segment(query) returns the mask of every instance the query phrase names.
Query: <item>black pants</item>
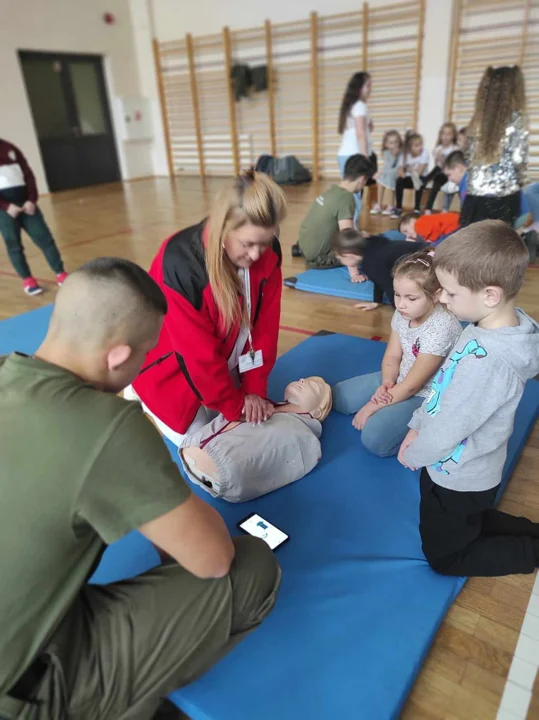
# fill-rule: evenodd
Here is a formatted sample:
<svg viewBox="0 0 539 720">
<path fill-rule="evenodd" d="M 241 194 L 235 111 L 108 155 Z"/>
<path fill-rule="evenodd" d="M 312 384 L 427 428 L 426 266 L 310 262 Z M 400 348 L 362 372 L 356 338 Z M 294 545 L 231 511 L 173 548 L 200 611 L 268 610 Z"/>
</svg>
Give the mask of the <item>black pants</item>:
<svg viewBox="0 0 539 720">
<path fill-rule="evenodd" d="M 432 187 L 429 194 L 426 206 L 426 209 L 432 210 L 435 201 L 438 193 L 443 186 L 448 182 L 448 178 L 438 166 L 435 166 L 428 175 L 424 178 L 423 185 L 426 186 L 432 179 Z"/>
<path fill-rule="evenodd" d="M 473 223 L 488 219 L 501 219 L 513 228 L 516 219 L 520 216 L 520 205 L 521 201 L 520 192 L 518 192 L 504 197 L 466 195 L 462 208 L 460 218 L 460 224 L 462 228 Z"/>
<path fill-rule="evenodd" d="M 527 518 L 511 516 L 493 508 L 499 486 L 483 492 L 459 492 L 447 489 L 433 483 L 425 467 L 421 473 L 420 529 L 423 551 L 427 560 L 433 569 L 442 574 L 454 576 L 499 576 L 518 573 L 532 573 L 539 564 L 539 523 L 533 523 Z"/>
<path fill-rule="evenodd" d="M 396 206 L 398 209 L 402 209 L 403 195 L 405 189 L 413 189 L 414 187 L 413 182 L 411 177 L 398 177 L 396 181 Z M 415 210 L 419 211 L 420 207 L 423 190 L 423 186 L 420 189 L 415 191 Z M 421 177 L 422 184 L 424 181 L 424 177 Z"/>
</svg>

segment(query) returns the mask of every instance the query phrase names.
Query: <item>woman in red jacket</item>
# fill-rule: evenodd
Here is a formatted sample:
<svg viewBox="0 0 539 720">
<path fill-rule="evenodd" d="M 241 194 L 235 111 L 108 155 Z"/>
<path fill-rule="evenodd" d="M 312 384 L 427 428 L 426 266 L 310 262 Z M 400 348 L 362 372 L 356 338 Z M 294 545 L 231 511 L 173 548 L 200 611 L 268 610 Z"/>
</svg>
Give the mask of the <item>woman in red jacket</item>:
<svg viewBox="0 0 539 720">
<path fill-rule="evenodd" d="M 179 232 L 164 242 L 150 268 L 150 274 L 163 290 L 168 300 L 168 310 L 157 347 L 148 354 L 146 364 L 133 386 L 146 411 L 153 417 L 163 434 L 177 445 L 188 431 L 194 432 L 221 412 L 229 422 L 242 419 L 257 424 L 271 416 L 274 407 L 266 399 L 268 377 L 276 361 L 282 285 L 280 244 L 275 234 L 286 213 L 286 201 L 279 187 L 265 174 L 248 171 L 241 174 L 225 189 L 219 193 L 208 220 Z"/>
</svg>

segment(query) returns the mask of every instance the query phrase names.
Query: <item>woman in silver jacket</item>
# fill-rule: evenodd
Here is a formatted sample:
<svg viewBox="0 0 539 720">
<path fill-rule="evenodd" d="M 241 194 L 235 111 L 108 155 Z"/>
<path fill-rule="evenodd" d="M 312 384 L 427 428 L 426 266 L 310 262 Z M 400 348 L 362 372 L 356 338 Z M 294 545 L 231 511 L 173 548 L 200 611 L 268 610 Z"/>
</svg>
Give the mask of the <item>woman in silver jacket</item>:
<svg viewBox="0 0 539 720">
<path fill-rule="evenodd" d="M 528 131 L 525 110 L 525 93 L 523 76 L 519 66 L 487 67 L 477 91 L 474 114 L 468 129 L 468 157 L 469 161 L 467 194 L 461 213 L 461 226 L 487 219 L 500 219 L 512 225 L 520 214 L 520 192 L 525 182 L 528 158 Z"/>
</svg>

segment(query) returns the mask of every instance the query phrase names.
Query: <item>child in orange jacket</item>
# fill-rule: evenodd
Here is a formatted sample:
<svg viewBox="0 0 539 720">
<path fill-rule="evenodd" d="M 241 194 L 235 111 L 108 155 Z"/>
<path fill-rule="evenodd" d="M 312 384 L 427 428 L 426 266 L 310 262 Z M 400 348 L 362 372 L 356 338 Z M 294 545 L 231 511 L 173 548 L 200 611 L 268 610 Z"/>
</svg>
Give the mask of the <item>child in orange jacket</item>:
<svg viewBox="0 0 539 720">
<path fill-rule="evenodd" d="M 403 216 L 399 224 L 399 231 L 405 235 L 407 240 L 415 241 L 417 239 L 421 239 L 427 242 L 434 242 L 438 240 L 442 237 L 451 234 L 460 228 L 460 217 L 459 213 L 451 212 L 432 214 L 419 217 L 412 213 L 407 214 Z"/>
</svg>

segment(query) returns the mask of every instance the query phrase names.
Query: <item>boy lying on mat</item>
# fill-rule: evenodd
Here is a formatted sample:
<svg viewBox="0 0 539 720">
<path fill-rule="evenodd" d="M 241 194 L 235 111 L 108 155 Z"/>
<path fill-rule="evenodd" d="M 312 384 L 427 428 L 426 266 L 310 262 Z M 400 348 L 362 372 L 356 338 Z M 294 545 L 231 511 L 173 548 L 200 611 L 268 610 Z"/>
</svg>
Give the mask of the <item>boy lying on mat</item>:
<svg viewBox="0 0 539 720">
<path fill-rule="evenodd" d="M 412 213 L 408 213 L 402 217 L 399 223 L 399 231 L 405 235 L 407 240 L 422 240 L 426 242 L 433 243 L 453 233 L 459 229 L 460 225 L 460 213 L 447 212 L 430 215 L 426 215 L 419 217 Z"/>
<path fill-rule="evenodd" d="M 338 233 L 334 236 L 332 245 L 334 254 L 338 261 L 349 269 L 350 274 L 357 271 L 360 264 L 362 270 L 373 283 L 374 287 L 373 296 L 373 302 L 361 303 L 355 306 L 367 310 L 374 309 L 383 302 L 384 292 L 394 306 L 394 296 L 392 270 L 396 262 L 402 257 L 422 249 L 426 246 L 423 242 L 411 242 L 404 240 L 392 241 L 382 235 L 376 236 L 366 235 L 354 229 L 347 229 Z"/>
<path fill-rule="evenodd" d="M 186 436 L 181 445 L 179 451 L 183 466 L 189 478 L 214 496 L 233 502 L 241 502 L 255 498 L 300 479 L 317 465 L 321 456 L 320 436 L 322 431 L 321 424 L 330 412 L 332 403 L 331 388 L 321 377 L 309 377 L 289 384 L 284 392 L 285 403 L 276 405 L 273 416 L 262 424 L 255 426 L 245 422 L 229 422 L 221 415 L 197 432 Z"/>
</svg>

